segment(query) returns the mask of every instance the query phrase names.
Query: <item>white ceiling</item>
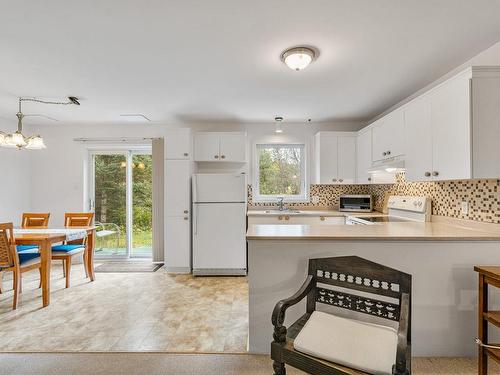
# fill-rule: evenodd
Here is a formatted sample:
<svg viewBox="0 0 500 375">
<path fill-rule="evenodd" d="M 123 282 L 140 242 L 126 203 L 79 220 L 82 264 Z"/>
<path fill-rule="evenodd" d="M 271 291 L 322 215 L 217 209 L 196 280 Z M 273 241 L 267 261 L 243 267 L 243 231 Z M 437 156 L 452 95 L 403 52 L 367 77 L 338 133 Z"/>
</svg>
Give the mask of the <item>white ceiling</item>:
<svg viewBox="0 0 500 375">
<path fill-rule="evenodd" d="M 29 103 L 25 105 L 25 113 L 40 113 L 59 119 L 60 123 L 85 123 L 126 122 L 118 115 L 141 113 L 154 121 L 165 123 L 192 122 L 267 122 L 279 114 L 289 121 L 326 121 L 370 118 L 500 40 L 500 1 L 486 0 L 354 0 L 209 0 L 168 1 L 164 0 L 41 0 L 1 1 L 0 11 L 0 119 L 11 119 L 14 127 L 18 96 L 35 96 L 41 98 L 59 98 L 73 94 L 81 99 L 81 107 L 51 107 Z M 291 71 L 280 62 L 279 55 L 286 47 L 307 43 L 320 49 L 320 57 L 307 69 L 300 72 Z M 30 118 L 26 120 L 51 123 L 50 120 Z"/>
</svg>

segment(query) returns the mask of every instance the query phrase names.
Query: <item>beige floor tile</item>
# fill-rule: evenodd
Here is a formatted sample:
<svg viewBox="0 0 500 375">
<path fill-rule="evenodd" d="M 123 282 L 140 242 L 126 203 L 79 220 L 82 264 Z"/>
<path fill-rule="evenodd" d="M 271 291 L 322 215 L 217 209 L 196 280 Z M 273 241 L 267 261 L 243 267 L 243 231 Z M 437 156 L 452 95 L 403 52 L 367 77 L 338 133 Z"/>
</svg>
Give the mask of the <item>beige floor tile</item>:
<svg viewBox="0 0 500 375">
<path fill-rule="evenodd" d="M 72 273 L 72 287 L 66 290 L 61 266 L 54 263 L 51 281 L 51 306 L 41 309 L 41 291 L 38 287 L 38 272 L 30 272 L 23 275 L 23 290 L 19 310 L 11 311 L 12 297 L 11 277 L 4 276 L 4 294 L 0 294 L 0 331 L 9 333 L 8 338 L 0 340 L 0 351 L 142 351 L 209 352 L 242 352 L 246 348 L 248 324 L 248 285 L 245 277 L 219 277 L 195 278 L 189 275 L 170 275 L 161 270 L 154 273 L 98 273 L 96 281 L 91 284 L 84 276 L 82 265 L 75 265 Z"/>
</svg>

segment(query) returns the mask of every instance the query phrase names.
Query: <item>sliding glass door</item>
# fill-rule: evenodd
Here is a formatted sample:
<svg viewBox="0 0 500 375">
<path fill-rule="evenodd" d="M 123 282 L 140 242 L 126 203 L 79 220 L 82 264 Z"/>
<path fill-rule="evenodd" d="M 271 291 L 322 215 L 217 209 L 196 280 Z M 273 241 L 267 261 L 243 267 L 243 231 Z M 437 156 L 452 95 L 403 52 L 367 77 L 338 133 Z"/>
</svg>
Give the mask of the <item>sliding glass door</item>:
<svg viewBox="0 0 500 375">
<path fill-rule="evenodd" d="M 97 227 L 96 257 L 107 258 L 123 258 L 136 257 L 151 258 L 152 254 L 152 156 L 149 150 L 114 150 L 110 151 L 90 151 L 90 207 L 95 213 L 95 219 Z"/>
</svg>

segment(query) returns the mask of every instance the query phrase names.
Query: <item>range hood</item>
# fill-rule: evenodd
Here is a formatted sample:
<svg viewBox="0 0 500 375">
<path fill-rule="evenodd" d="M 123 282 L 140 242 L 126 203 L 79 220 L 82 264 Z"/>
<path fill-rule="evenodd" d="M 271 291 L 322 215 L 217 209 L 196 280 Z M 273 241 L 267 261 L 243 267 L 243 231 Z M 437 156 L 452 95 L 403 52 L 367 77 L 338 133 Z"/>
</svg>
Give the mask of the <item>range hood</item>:
<svg viewBox="0 0 500 375">
<path fill-rule="evenodd" d="M 368 173 L 375 173 L 379 172 L 394 173 L 402 171 L 405 171 L 405 163 L 403 157 L 394 157 L 392 158 L 383 160 L 372 163 L 372 167 L 368 169 Z"/>
</svg>

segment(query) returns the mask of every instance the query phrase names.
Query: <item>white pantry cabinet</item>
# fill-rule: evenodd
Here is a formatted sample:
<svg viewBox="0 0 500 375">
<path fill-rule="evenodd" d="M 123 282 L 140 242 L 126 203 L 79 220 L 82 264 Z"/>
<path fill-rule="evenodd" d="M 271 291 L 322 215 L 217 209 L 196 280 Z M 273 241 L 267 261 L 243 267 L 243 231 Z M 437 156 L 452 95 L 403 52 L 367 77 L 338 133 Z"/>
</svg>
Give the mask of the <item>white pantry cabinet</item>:
<svg viewBox="0 0 500 375">
<path fill-rule="evenodd" d="M 500 178 L 500 152 L 498 152 L 498 136 L 500 129 L 500 67 L 472 67 L 453 77 L 404 106 L 406 149 L 405 159 L 406 177 L 407 181 L 430 181 L 487 178 Z"/>
<path fill-rule="evenodd" d="M 192 158 L 192 145 L 191 128 L 179 128 L 177 129 L 171 129 L 167 130 L 166 136 L 164 138 L 165 152 L 165 159 L 172 160 L 188 160 Z"/>
<path fill-rule="evenodd" d="M 164 221 L 165 225 L 165 268 L 168 272 L 181 273 L 191 273 L 191 247 L 190 222 L 188 216 L 167 216 Z"/>
<path fill-rule="evenodd" d="M 177 160 L 165 160 L 165 171 L 164 175 L 165 181 L 164 187 L 165 191 L 165 207 L 164 212 L 166 216 L 184 216 L 189 214 L 190 204 L 190 197 L 191 165 L 191 161 Z"/>
<path fill-rule="evenodd" d="M 165 171 L 164 175 L 165 181 L 164 185 L 165 193 L 164 209 L 165 217 L 164 223 L 165 227 L 165 237 L 164 241 L 165 247 L 165 253 L 164 258 L 166 270 L 170 272 L 178 272 L 189 273 L 191 270 L 191 248 L 190 229 L 191 207 L 190 187 L 191 183 L 192 162 L 188 160 L 166 160 L 164 165 Z"/>
<path fill-rule="evenodd" d="M 404 155 L 404 132 L 403 109 L 397 109 L 378 120 L 374 124 L 372 130 L 372 161 L 378 161 L 388 159 L 394 157 Z"/>
<path fill-rule="evenodd" d="M 316 184 L 353 184 L 356 180 L 356 133 L 350 132 L 318 132 L 315 137 L 315 156 Z"/>
<path fill-rule="evenodd" d="M 201 132 L 194 135 L 194 160 L 202 162 L 204 161 L 225 162 L 246 162 L 246 133 L 228 132 L 221 133 L 217 132 Z"/>
</svg>

